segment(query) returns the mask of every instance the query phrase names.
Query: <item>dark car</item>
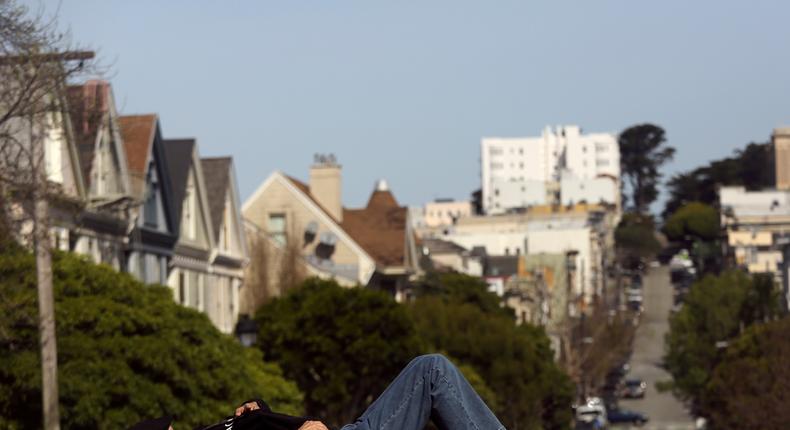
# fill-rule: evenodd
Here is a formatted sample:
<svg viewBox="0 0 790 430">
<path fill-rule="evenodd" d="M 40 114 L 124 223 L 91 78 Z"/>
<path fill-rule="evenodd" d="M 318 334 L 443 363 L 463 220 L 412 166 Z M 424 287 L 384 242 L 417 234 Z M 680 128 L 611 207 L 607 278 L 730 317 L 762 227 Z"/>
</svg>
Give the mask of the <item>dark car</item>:
<svg viewBox="0 0 790 430">
<path fill-rule="evenodd" d="M 644 413 L 616 408 L 607 409 L 607 416 L 608 422 L 612 424 L 625 423 L 634 424 L 638 426 L 641 426 L 650 420 Z"/>
<path fill-rule="evenodd" d="M 624 383 L 621 392 L 621 397 L 626 398 L 644 398 L 645 396 L 647 384 L 643 381 L 638 379 L 627 379 Z"/>
</svg>

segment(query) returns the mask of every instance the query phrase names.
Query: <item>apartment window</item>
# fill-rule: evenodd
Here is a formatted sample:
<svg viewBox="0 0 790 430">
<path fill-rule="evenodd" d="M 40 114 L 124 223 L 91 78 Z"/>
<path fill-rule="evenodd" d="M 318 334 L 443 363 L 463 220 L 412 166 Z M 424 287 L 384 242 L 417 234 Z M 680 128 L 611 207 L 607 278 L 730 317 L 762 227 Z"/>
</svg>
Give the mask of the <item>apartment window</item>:
<svg viewBox="0 0 790 430">
<path fill-rule="evenodd" d="M 499 189 L 495 189 L 494 191 L 494 195 L 497 196 L 499 196 Z"/>
<path fill-rule="evenodd" d="M 582 147 L 582 152 L 585 153 L 587 152 L 587 146 L 585 145 L 583 146 Z"/>
<path fill-rule="evenodd" d="M 502 149 L 500 148 L 493 147 L 489 149 L 489 154 L 493 156 L 500 155 L 504 154 L 503 153 Z"/>
<path fill-rule="evenodd" d="M 270 235 L 275 241 L 281 245 L 285 245 L 287 240 L 286 233 L 286 221 L 285 214 L 279 213 L 269 214 L 268 225 L 268 231 Z"/>
<path fill-rule="evenodd" d="M 504 250 L 505 255 L 509 255 L 510 253 L 510 251 L 508 247 L 505 247 Z"/>
<path fill-rule="evenodd" d="M 524 169 L 524 164 L 525 163 L 521 162 L 519 164 L 520 169 Z"/>
<path fill-rule="evenodd" d="M 597 143 L 596 141 L 595 146 L 597 152 L 606 152 L 608 149 L 608 145 L 604 143 L 598 142 Z"/>
<path fill-rule="evenodd" d="M 522 155 L 523 155 L 523 148 L 520 148 L 519 150 L 519 154 Z"/>
<path fill-rule="evenodd" d="M 596 166 L 602 167 L 609 166 L 609 160 L 605 159 L 600 159 L 596 160 Z"/>
<path fill-rule="evenodd" d="M 183 219 L 181 229 L 182 235 L 193 240 L 195 237 L 195 224 L 194 220 L 196 203 L 195 188 L 191 178 L 190 179 L 187 186 L 185 198 L 183 204 Z"/>
<path fill-rule="evenodd" d="M 492 170 L 496 170 L 501 169 L 504 167 L 503 163 L 493 162 L 490 164 Z"/>
</svg>

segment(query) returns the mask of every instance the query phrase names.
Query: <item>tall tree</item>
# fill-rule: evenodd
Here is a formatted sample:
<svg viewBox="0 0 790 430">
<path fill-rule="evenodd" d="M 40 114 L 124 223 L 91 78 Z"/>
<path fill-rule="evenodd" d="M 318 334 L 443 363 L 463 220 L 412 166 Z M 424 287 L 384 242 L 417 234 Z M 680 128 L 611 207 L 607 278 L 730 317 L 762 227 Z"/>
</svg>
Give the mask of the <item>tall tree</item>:
<svg viewBox="0 0 790 430">
<path fill-rule="evenodd" d="M 12 200 L 14 204 L 3 205 L 7 215 L 12 212 L 23 228 L 13 228 L 14 232 L 24 232 L 26 228 L 33 232 L 25 240 L 34 246 L 36 257 L 42 379 L 43 425 L 46 430 L 59 430 L 57 367 L 57 355 L 53 298 L 50 240 L 50 199 L 61 194 L 60 190 L 51 183 L 47 166 L 48 158 L 45 147 L 48 141 L 66 138 L 61 120 L 65 117 L 63 95 L 65 83 L 71 78 L 85 71 L 85 61 L 92 58 L 93 54 L 69 50 L 67 35 L 59 32 L 55 20 L 29 14 L 28 10 L 13 0 L 0 1 L 0 193 L 4 200 Z"/>
<path fill-rule="evenodd" d="M 637 213 L 644 213 L 648 210 L 650 204 L 658 197 L 658 186 L 661 176 L 660 168 L 674 157 L 675 148 L 667 145 L 664 128 L 651 124 L 640 124 L 628 128 L 619 135 L 619 144 L 621 164 L 621 175 L 628 185 L 631 196 L 631 206 Z"/>
<path fill-rule="evenodd" d="M 747 190 L 757 190 L 774 186 L 775 182 L 775 165 L 773 148 L 770 143 L 749 143 L 745 148 L 736 150 L 732 156 L 717 160 L 689 171 L 676 174 L 667 183 L 669 196 L 662 214 L 664 219 L 668 219 L 673 213 L 686 204 L 695 201 L 718 207 L 718 187 L 723 186 L 743 185 Z"/>
</svg>

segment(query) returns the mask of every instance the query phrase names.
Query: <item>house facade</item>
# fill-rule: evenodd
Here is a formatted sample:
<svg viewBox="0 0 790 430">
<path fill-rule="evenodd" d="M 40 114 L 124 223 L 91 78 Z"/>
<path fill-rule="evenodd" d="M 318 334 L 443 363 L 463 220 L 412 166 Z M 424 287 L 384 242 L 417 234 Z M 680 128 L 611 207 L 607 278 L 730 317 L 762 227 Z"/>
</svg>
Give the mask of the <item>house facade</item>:
<svg viewBox="0 0 790 430">
<path fill-rule="evenodd" d="M 132 197 L 126 158 L 118 117 L 110 84 L 104 81 L 93 80 L 81 85 L 68 87 L 68 94 L 71 131 L 75 141 L 79 162 L 79 169 L 85 189 L 85 206 L 80 212 L 70 232 L 68 249 L 90 257 L 94 262 L 109 264 L 117 270 L 126 270 L 126 251 L 132 209 L 135 203 Z"/>
<path fill-rule="evenodd" d="M 142 282 L 149 283 L 168 284 L 168 269 L 178 237 L 177 223 L 174 217 L 172 204 L 175 200 L 172 193 L 164 146 L 158 116 L 154 114 L 121 116 L 119 120 L 128 166 L 132 196 L 136 203 L 132 211 L 132 218 L 128 241 L 126 270 Z"/>
<path fill-rule="evenodd" d="M 209 291 L 206 312 L 215 324 L 223 331 L 229 333 L 234 330 L 241 308 L 241 293 L 244 283 L 244 270 L 248 262 L 247 242 L 240 207 L 240 202 L 234 166 L 231 157 L 201 158 L 201 163 L 206 186 L 213 239 L 213 246 L 210 263 L 211 279 L 214 285 Z"/>
<path fill-rule="evenodd" d="M 341 199 L 341 167 L 330 157 L 317 157 L 310 170 L 310 182 L 306 183 L 279 172 L 274 172 L 243 205 L 242 213 L 246 221 L 265 232 L 267 236 L 282 246 L 297 246 L 303 260 L 314 270 L 336 279 L 342 284 L 367 286 L 385 290 L 399 298 L 409 277 L 418 272 L 416 238 L 408 220 L 408 208 L 399 205 L 384 181 L 377 183 L 365 207 L 351 209 L 343 207 Z"/>
</svg>

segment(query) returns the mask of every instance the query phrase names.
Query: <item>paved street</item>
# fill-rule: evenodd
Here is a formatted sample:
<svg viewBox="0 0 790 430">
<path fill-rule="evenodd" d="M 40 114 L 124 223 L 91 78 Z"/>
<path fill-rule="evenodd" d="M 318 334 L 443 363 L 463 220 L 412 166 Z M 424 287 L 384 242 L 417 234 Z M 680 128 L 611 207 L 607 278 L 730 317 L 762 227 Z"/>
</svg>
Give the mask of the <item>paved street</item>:
<svg viewBox="0 0 790 430">
<path fill-rule="evenodd" d="M 620 407 L 646 413 L 651 420 L 643 429 L 668 430 L 677 430 L 694 429 L 693 421 L 681 402 L 670 393 L 659 393 L 654 385 L 658 381 L 670 380 L 670 376 L 660 365 L 664 349 L 664 336 L 668 329 L 668 318 L 672 303 L 672 289 L 669 278 L 669 271 L 667 267 L 651 268 L 648 275 L 644 277 L 644 312 L 640 325 L 637 330 L 629 377 L 644 379 L 647 384 L 647 393 L 644 399 L 620 401 Z"/>
</svg>

